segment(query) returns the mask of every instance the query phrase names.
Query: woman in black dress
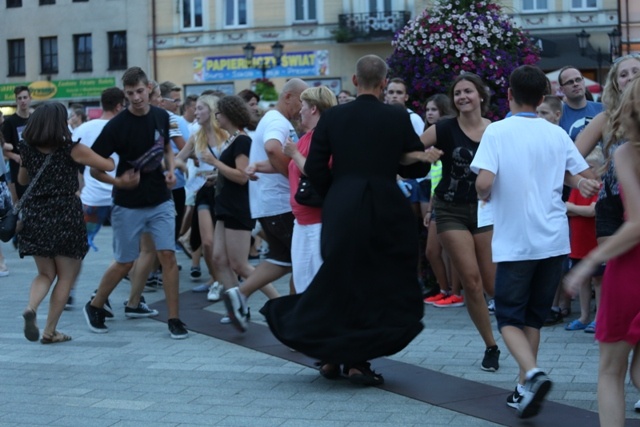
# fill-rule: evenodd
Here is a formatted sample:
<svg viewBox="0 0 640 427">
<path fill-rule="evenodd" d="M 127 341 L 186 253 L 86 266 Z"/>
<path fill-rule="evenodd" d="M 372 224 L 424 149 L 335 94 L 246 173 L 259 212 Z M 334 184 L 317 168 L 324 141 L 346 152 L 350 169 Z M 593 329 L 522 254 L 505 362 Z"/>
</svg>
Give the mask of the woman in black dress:
<svg viewBox="0 0 640 427">
<path fill-rule="evenodd" d="M 57 278 L 51 297 L 47 321 L 40 341 L 44 344 L 68 341 L 72 338 L 55 329 L 81 267 L 81 263 L 88 250 L 88 243 L 81 202 L 77 194 L 79 189 L 78 174 L 79 164 L 109 171 L 115 168 L 113 159 L 106 159 L 98 155 L 89 148 L 72 140 L 67 124 L 67 110 L 61 103 L 46 103 L 36 109 L 29 119 L 23 133 L 24 141 L 20 142 L 21 164 L 17 181 L 22 185 L 27 185 L 44 163 L 48 155 L 52 157 L 23 203 L 22 216 L 23 228 L 18 235 L 19 256 L 34 256 L 38 273 L 32 282 L 28 305 L 23 315 L 25 321 L 24 334 L 29 341 L 38 341 L 40 334 L 36 322 L 36 310 Z"/>
</svg>

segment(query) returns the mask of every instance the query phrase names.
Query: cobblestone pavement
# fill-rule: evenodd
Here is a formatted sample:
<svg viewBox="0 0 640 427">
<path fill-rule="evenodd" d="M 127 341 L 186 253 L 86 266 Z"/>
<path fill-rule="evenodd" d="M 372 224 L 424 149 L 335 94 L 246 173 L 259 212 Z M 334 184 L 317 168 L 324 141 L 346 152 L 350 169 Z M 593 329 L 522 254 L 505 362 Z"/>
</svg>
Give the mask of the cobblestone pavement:
<svg viewBox="0 0 640 427">
<path fill-rule="evenodd" d="M 111 260 L 111 229 L 106 226 L 95 241 L 101 250 L 87 254 L 77 286 L 75 309 L 64 313 L 58 329 L 74 337 L 71 342 L 47 346 L 27 341 L 23 335 L 21 314 L 27 303 L 29 286 L 35 272 L 34 261 L 29 258 L 21 260 L 11 244 L 1 244 L 11 275 L 0 280 L 0 426 L 50 425 L 55 426 L 192 426 L 199 425 L 232 426 L 489 426 L 501 425 L 380 389 L 355 387 L 345 382 L 331 382 L 319 377 L 315 369 L 192 331 L 187 340 L 171 340 L 165 323 L 149 319 L 126 319 L 122 304 L 128 296 L 129 284 L 122 282 L 110 297 L 117 316 L 108 323 L 109 334 L 93 334 L 87 329 L 81 309 Z M 425 311 L 425 329 L 413 343 L 391 359 L 482 384 L 503 388 L 505 398 L 515 385 L 517 367 L 501 340 L 501 369 L 493 374 L 479 369 L 484 347 L 464 308 L 439 309 L 428 307 Z M 580 332 L 567 332 L 560 325 L 543 329 L 539 363 L 555 382 L 549 400 L 592 411 L 597 411 L 596 394 L 598 348 L 591 335 Z M 195 285 L 189 278 L 190 259 L 179 252 L 181 292 L 188 292 Z M 627 383 L 627 416 L 629 425 L 640 425 L 640 418 L 632 409 L 640 394 Z M 265 299 L 259 292 L 250 300 L 255 324 L 263 323 L 258 311 Z M 48 306 L 47 298 L 38 311 L 39 326 L 43 326 Z M 162 291 L 144 294 L 149 303 L 164 299 Z M 277 281 L 276 286 L 282 294 L 288 289 L 288 279 Z M 219 302 L 206 309 L 221 314 L 224 307 Z M 230 328 L 216 323 L 212 328 Z M 537 425 L 534 419 L 525 425 Z M 513 425 L 519 425 L 514 414 Z M 562 419 L 563 413 L 552 414 Z"/>
</svg>

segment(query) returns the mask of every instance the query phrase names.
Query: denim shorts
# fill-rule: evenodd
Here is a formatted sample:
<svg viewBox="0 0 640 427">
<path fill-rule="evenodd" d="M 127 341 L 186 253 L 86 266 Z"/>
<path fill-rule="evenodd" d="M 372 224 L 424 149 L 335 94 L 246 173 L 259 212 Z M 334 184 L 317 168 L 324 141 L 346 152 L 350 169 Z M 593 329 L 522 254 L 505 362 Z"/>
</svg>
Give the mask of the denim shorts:
<svg viewBox="0 0 640 427">
<path fill-rule="evenodd" d="M 563 267 L 567 258 L 566 254 L 545 259 L 507 262 L 497 262 L 495 285 L 495 295 L 494 299 L 496 308 L 495 313 L 499 329 L 505 326 L 512 326 L 520 328 L 529 327 L 539 329 L 543 326 L 551 308 L 556 291 L 562 277 Z"/>
<path fill-rule="evenodd" d="M 166 250 L 175 251 L 175 220 L 176 212 L 173 200 L 168 200 L 156 206 L 141 208 L 128 208 L 117 205 L 113 206 L 111 217 L 113 236 L 113 248 L 115 260 L 120 263 L 133 262 L 139 256 L 140 237 L 143 232 L 150 233 L 152 237 L 157 251 Z"/>
</svg>

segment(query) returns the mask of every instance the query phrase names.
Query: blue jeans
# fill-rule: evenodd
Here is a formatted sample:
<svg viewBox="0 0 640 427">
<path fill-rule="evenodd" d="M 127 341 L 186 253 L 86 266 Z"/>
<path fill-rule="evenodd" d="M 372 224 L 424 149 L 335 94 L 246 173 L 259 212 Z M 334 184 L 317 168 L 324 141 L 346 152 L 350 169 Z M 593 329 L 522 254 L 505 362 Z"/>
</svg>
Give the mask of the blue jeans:
<svg viewBox="0 0 640 427">
<path fill-rule="evenodd" d="M 555 294 L 563 273 L 563 266 L 567 257 L 566 255 L 563 255 L 544 259 L 523 261 L 501 262 L 497 264 L 495 287 L 495 296 L 496 316 L 499 330 L 504 326 L 512 326 L 520 328 L 529 327 L 539 329 L 543 326 L 551 308 Z"/>
</svg>

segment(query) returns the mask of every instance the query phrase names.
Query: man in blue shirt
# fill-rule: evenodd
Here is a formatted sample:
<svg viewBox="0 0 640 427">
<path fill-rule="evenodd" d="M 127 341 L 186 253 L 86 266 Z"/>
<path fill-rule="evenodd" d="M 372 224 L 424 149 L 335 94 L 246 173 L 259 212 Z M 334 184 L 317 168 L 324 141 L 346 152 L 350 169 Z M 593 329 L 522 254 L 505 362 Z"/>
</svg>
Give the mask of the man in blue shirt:
<svg viewBox="0 0 640 427">
<path fill-rule="evenodd" d="M 558 82 L 564 95 L 564 102 L 562 114 L 559 125 L 566 131 L 574 142 L 577 136 L 593 117 L 594 117 L 603 110 L 603 104 L 587 100 L 585 82 L 584 78 L 578 69 L 572 66 L 565 66 L 560 71 L 558 77 Z"/>
</svg>

